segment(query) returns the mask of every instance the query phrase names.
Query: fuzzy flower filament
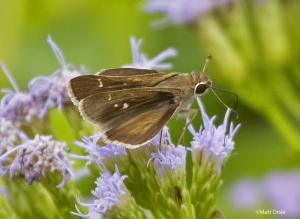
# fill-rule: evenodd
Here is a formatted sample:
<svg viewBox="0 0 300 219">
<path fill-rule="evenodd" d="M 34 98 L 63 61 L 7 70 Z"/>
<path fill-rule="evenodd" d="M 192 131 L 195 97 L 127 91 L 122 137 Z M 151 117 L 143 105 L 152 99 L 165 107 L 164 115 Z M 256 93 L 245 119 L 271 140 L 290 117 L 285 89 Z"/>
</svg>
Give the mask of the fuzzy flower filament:
<svg viewBox="0 0 300 219">
<path fill-rule="evenodd" d="M 172 68 L 172 64 L 168 63 L 161 63 L 166 59 L 176 56 L 177 54 L 176 50 L 173 48 L 169 48 L 165 50 L 160 53 L 155 57 L 151 59 L 148 58 L 146 54 L 141 51 L 141 47 L 143 42 L 142 39 L 137 40 L 135 37 L 131 37 L 130 39 L 132 54 L 132 63 L 130 64 L 125 65 L 122 67 L 127 67 L 136 68 L 147 69 L 164 70 Z"/>
<path fill-rule="evenodd" d="M 89 137 L 83 137 L 81 141 L 75 141 L 74 144 L 84 149 L 87 154 L 83 156 L 79 155 L 71 155 L 73 158 L 78 159 L 82 159 L 87 161 L 87 165 L 94 163 L 101 167 L 103 167 L 103 165 L 105 161 L 109 161 L 109 162 L 113 159 L 120 157 L 126 156 L 126 151 L 125 147 L 122 147 L 111 144 L 103 145 L 105 146 L 100 146 L 97 144 L 98 140 L 102 137 L 103 133 L 98 132 L 93 135 Z"/>
</svg>

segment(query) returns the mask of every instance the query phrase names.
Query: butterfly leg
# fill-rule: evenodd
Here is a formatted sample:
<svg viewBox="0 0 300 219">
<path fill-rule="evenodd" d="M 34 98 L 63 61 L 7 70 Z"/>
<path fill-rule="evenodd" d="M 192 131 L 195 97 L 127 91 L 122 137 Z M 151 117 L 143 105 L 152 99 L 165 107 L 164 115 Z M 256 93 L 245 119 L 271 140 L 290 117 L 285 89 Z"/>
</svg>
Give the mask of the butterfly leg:
<svg viewBox="0 0 300 219">
<path fill-rule="evenodd" d="M 181 134 L 177 143 L 177 145 L 182 144 L 180 143 L 184 143 L 185 146 L 185 136 L 187 129 L 187 128 L 192 122 L 195 118 L 197 114 L 198 110 L 194 109 L 190 109 L 188 110 L 180 112 L 185 115 L 185 116 L 190 118 L 188 123 L 186 123 Z"/>
</svg>

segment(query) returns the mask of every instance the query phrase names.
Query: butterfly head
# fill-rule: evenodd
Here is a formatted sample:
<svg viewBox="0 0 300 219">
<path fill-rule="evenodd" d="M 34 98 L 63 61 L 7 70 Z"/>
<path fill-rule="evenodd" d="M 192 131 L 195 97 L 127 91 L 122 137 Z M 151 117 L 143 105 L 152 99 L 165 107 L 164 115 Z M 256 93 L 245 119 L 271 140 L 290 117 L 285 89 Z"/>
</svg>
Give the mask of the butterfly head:
<svg viewBox="0 0 300 219">
<path fill-rule="evenodd" d="M 198 73 L 197 76 L 198 76 L 197 79 L 196 84 L 194 88 L 194 94 L 199 96 L 205 94 L 211 87 L 212 89 L 212 82 L 208 77 L 206 74 L 202 73 Z"/>
</svg>

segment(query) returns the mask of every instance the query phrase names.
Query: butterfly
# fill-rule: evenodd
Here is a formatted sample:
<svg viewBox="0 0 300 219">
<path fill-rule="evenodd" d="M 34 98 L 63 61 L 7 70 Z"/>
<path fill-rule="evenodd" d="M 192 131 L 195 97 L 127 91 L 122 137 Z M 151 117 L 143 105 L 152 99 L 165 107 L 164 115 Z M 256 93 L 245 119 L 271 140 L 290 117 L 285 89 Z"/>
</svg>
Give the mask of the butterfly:
<svg viewBox="0 0 300 219">
<path fill-rule="evenodd" d="M 176 114 L 185 114 L 189 112 L 194 99 L 195 95 L 202 95 L 212 87 L 212 82 L 206 74 L 201 72 L 181 73 L 174 72 L 170 73 L 159 72 L 155 70 L 128 68 L 116 68 L 102 71 L 93 75 L 84 75 L 73 78 L 69 81 L 67 86 L 69 95 L 73 103 L 77 106 L 82 117 L 87 121 L 97 126 L 104 134 L 102 140 L 106 143 L 124 146 L 128 148 L 136 148 L 145 144 L 158 134 L 170 119 Z"/>
</svg>

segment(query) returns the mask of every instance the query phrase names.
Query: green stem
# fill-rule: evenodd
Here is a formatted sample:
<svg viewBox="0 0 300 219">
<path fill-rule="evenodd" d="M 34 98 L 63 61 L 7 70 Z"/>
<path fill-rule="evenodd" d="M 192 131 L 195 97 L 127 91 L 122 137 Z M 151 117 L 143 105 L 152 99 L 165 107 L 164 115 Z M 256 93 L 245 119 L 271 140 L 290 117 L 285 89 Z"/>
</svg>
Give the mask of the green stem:
<svg viewBox="0 0 300 219">
<path fill-rule="evenodd" d="M 245 71 L 245 67 L 243 61 L 240 57 L 235 48 L 233 48 L 228 38 L 224 33 L 219 23 L 212 17 L 208 16 L 205 17 L 201 17 L 201 20 L 199 20 L 197 28 L 197 34 L 199 38 L 200 42 L 204 44 L 207 51 L 211 54 L 213 54 L 215 62 L 218 67 L 223 75 L 231 79 L 231 81 L 236 82 L 240 81 L 244 76 Z"/>
<path fill-rule="evenodd" d="M 287 119 L 283 112 L 274 104 L 273 104 L 264 109 L 263 113 L 276 128 L 278 131 L 283 137 L 291 146 L 291 147 L 300 152 L 300 138 L 299 131 L 294 131 L 296 130 Z"/>
<path fill-rule="evenodd" d="M 300 98 L 293 89 L 291 85 L 286 78 L 282 73 L 279 73 L 274 76 L 272 81 L 273 87 L 276 93 L 280 100 L 283 104 L 292 114 L 299 122 L 300 120 L 300 112 L 299 114 L 300 108 L 300 102 L 299 100 Z"/>
</svg>

